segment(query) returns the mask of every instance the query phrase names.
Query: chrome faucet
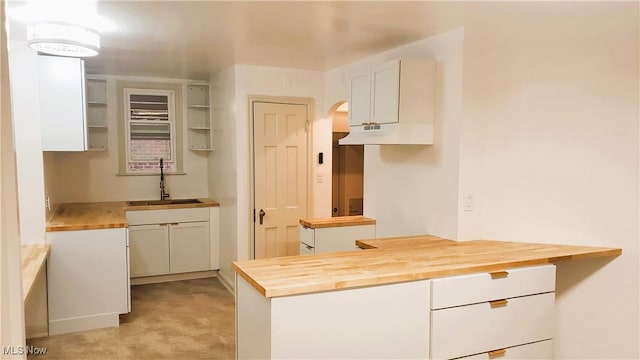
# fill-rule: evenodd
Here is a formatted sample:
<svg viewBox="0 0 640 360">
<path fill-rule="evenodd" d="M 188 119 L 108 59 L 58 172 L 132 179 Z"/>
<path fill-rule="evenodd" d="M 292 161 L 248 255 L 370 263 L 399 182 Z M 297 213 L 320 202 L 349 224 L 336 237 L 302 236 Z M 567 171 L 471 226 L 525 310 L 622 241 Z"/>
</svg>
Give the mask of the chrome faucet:
<svg viewBox="0 0 640 360">
<path fill-rule="evenodd" d="M 165 192 L 165 186 L 163 170 L 163 158 L 160 158 L 160 200 L 164 200 L 169 198 L 170 194 Z"/>
</svg>

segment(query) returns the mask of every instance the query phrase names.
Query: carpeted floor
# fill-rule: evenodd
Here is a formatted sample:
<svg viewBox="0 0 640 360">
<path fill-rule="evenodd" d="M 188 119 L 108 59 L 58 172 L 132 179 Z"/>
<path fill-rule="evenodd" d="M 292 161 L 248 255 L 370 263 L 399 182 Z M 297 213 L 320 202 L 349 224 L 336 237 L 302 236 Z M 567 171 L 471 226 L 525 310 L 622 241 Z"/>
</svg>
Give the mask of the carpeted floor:
<svg viewBox="0 0 640 360">
<path fill-rule="evenodd" d="M 103 329 L 32 339 L 27 342 L 30 346 L 47 348 L 47 355 L 32 355 L 27 359 L 214 359 L 231 359 L 235 358 L 234 317 L 234 298 L 217 278 L 202 279 L 133 286 L 131 291 L 132 303 L 132 313 L 120 316 L 120 327 Z"/>
</svg>

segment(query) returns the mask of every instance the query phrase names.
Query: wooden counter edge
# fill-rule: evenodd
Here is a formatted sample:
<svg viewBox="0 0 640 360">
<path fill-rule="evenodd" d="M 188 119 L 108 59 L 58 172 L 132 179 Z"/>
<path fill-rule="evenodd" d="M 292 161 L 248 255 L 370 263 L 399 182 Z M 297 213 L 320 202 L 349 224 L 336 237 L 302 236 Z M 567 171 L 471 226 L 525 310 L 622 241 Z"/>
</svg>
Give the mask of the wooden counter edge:
<svg viewBox="0 0 640 360">
<path fill-rule="evenodd" d="M 65 231 L 90 230 L 108 229 L 123 228 L 128 228 L 128 222 L 122 222 L 118 223 L 96 224 L 71 225 L 48 225 L 46 228 L 46 232 Z"/>
<path fill-rule="evenodd" d="M 26 302 L 31 294 L 33 289 L 33 285 L 38 277 L 44 272 L 46 267 L 45 265 L 50 253 L 50 245 L 46 244 L 40 244 L 36 245 L 21 245 L 21 266 L 23 286 L 23 301 Z M 24 250 L 28 251 L 27 257 L 24 256 Z"/>
<path fill-rule="evenodd" d="M 236 274 L 240 276 L 246 281 L 256 290 L 262 295 L 265 297 L 270 297 L 272 296 L 267 296 L 266 289 L 257 282 L 246 273 L 243 269 L 239 267 L 235 261 L 233 262 L 232 263 L 232 268 L 236 273 Z"/>
<path fill-rule="evenodd" d="M 302 219 L 299 221 L 302 226 L 309 228 L 316 229 L 323 228 L 346 227 L 351 226 L 372 225 L 376 225 L 376 220 L 371 218 L 360 218 L 362 219 L 346 221 L 332 222 L 318 223 L 310 221 L 306 219 Z"/>
</svg>

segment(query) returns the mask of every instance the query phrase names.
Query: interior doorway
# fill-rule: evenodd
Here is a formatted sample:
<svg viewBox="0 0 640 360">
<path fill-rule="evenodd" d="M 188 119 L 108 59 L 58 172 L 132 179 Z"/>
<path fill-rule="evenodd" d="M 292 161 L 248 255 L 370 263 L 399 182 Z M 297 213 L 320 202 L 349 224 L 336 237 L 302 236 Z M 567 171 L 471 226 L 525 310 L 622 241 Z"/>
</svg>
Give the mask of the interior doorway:
<svg viewBox="0 0 640 360">
<path fill-rule="evenodd" d="M 348 120 L 348 104 L 345 100 L 337 103 L 332 107 L 329 115 L 332 119 L 332 216 L 338 216 L 363 215 L 363 179 L 364 157 L 364 145 L 339 145 L 338 141 L 347 135 L 350 131 Z"/>
</svg>

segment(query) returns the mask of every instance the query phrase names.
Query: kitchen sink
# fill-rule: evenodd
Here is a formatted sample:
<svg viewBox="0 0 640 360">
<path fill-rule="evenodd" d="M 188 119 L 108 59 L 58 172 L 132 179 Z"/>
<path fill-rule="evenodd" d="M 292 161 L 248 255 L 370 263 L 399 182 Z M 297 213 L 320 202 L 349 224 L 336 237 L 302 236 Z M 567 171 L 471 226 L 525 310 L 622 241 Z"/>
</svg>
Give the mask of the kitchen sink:
<svg viewBox="0 0 640 360">
<path fill-rule="evenodd" d="M 194 204 L 198 204 L 203 202 L 198 199 L 168 199 L 166 200 L 152 200 L 132 201 L 128 201 L 127 204 L 129 206 L 142 206 L 163 205 L 173 205 Z"/>
</svg>

